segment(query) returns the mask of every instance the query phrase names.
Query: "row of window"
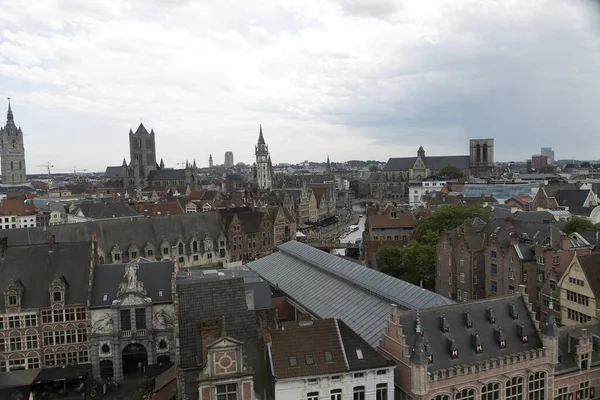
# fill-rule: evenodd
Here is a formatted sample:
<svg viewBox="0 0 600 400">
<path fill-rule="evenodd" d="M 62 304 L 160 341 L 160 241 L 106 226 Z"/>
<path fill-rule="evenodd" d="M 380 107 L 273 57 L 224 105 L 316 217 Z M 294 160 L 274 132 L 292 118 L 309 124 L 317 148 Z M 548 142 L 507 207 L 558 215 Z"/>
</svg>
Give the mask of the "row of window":
<svg viewBox="0 0 600 400">
<path fill-rule="evenodd" d="M 132 329 L 131 309 L 120 309 L 120 313 L 121 331 L 128 331 Z M 135 329 L 139 330 L 146 329 L 146 310 L 143 308 L 136 308 L 135 311 Z"/>
<path fill-rule="evenodd" d="M 68 344 L 81 343 L 87 342 L 88 338 L 87 328 L 79 328 L 77 329 L 70 329 L 62 331 L 47 332 L 43 332 L 43 342 L 44 346 L 48 346 Z"/>
<path fill-rule="evenodd" d="M 388 236 L 381 236 L 381 240 L 393 241 L 392 240 L 392 236 L 390 235 L 386 235 Z M 394 235 L 393 238 L 394 241 L 398 241 L 400 240 L 400 236 L 398 235 Z M 402 235 L 402 241 L 406 241 L 408 240 L 408 236 L 406 235 Z M 379 236 L 373 236 L 373 240 L 378 240 L 380 239 Z"/>
<path fill-rule="evenodd" d="M 459 289 L 457 292 L 457 298 L 459 301 L 464 300 L 464 301 L 468 301 L 468 291 Z"/>
<path fill-rule="evenodd" d="M 567 318 L 574 321 L 581 323 L 585 323 L 590 321 L 591 317 L 587 315 L 571 309 L 567 308 Z"/>
<path fill-rule="evenodd" d="M 29 335 L 25 336 L 20 336 L 12 337 L 8 338 L 0 337 L 0 352 L 13 351 L 31 350 L 35 350 L 39 348 L 38 337 L 37 335 Z"/>
<path fill-rule="evenodd" d="M 89 362 L 89 354 L 88 350 L 79 350 L 81 351 L 76 351 L 44 355 L 44 363 L 46 367 L 51 367 L 65 365 L 80 364 Z"/>
<path fill-rule="evenodd" d="M 37 326 L 37 318 L 36 314 L 27 314 L 25 315 L 16 315 L 5 317 L 0 317 L 0 329 L 16 329 L 20 328 L 33 327 Z M 15 295 L 15 304 L 17 301 Z"/>
<path fill-rule="evenodd" d="M 376 385 L 376 400 L 388 400 L 388 390 L 387 383 L 382 383 Z M 353 388 L 353 400 L 366 400 L 366 393 L 365 386 L 357 386 Z M 330 400 L 342 400 L 343 396 L 343 389 L 333 389 L 329 391 Z M 320 400 L 320 393 L 317 391 L 307 393 L 307 400 Z"/>
<path fill-rule="evenodd" d="M 569 277 L 569 283 L 573 284 L 584 287 L 584 281 L 582 280 L 571 277 Z"/>
<path fill-rule="evenodd" d="M 579 383 L 579 389 L 576 394 L 575 398 L 581 400 L 594 398 L 592 393 L 593 389 L 590 385 L 590 381 L 584 381 Z M 569 387 L 566 386 L 558 388 L 557 392 L 557 396 L 555 400 L 569 400 L 573 398 L 573 395 L 569 396 L 568 388 Z"/>
<path fill-rule="evenodd" d="M 496 400 L 500 399 L 511 400 L 545 400 L 546 386 L 546 372 L 535 372 L 529 376 L 528 392 L 525 396 L 524 378 L 520 377 L 514 377 L 506 381 L 504 385 L 504 391 L 502 391 L 500 382 L 493 382 L 483 385 L 481 389 L 481 400 Z M 456 392 L 453 398 L 455 400 L 476 400 L 476 390 L 471 388 L 466 388 Z M 451 396 L 446 394 L 435 395 L 431 400 L 451 400 Z M 504 392 L 502 397 L 500 395 Z"/>
<path fill-rule="evenodd" d="M 589 306 L 589 299 L 587 296 L 567 290 L 567 300 L 586 306 Z"/>
<path fill-rule="evenodd" d="M 48 310 L 42 310 L 41 312 L 42 324 L 55 323 L 81 321 L 87 320 L 88 316 L 86 308 L 82 307 L 77 307 L 75 308 L 71 308 Z"/>
<path fill-rule="evenodd" d="M 6 360 L 8 361 L 0 360 L 0 372 L 7 372 L 19 370 L 32 369 L 40 368 L 40 361 L 38 357 L 32 357 L 28 358 L 16 359 Z"/>
<path fill-rule="evenodd" d="M 196 253 L 200 252 L 200 245 L 198 241 L 195 240 L 191 242 L 190 248 L 192 253 Z M 122 257 L 122 253 L 118 251 L 113 251 L 112 253 L 114 261 L 121 261 Z M 132 250 L 128 252 L 130 259 L 137 259 L 140 255 L 137 250 Z M 178 242 L 178 252 L 180 255 L 185 254 L 185 246 L 183 242 Z M 153 248 L 147 248 L 145 254 L 146 252 L 146 257 L 154 257 L 155 253 Z M 225 241 L 220 241 L 219 244 L 220 248 L 220 252 L 224 254 L 220 256 L 224 258 L 225 246 Z M 170 254 L 170 247 L 162 247 L 162 254 L 166 256 Z M 212 242 L 205 244 L 205 251 L 212 252 Z"/>
</svg>

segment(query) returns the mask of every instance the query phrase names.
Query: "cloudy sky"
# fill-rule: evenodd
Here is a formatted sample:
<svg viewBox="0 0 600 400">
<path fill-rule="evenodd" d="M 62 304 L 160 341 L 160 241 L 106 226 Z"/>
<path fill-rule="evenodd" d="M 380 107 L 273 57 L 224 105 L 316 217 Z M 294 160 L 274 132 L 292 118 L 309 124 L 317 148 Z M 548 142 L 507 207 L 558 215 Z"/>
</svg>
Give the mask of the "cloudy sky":
<svg viewBox="0 0 600 400">
<path fill-rule="evenodd" d="M 557 158 L 599 158 L 600 129 L 600 33 L 593 8 L 581 6 L 584 0 L 241 0 L 55 0 L 33 1 L 0 0 L 0 97 L 11 97 L 16 120 L 24 129 L 28 173 L 44 172 L 38 165 L 50 161 L 57 171 L 74 167 L 103 171 L 106 165 L 119 165 L 128 154 L 128 131 L 142 123 L 157 134 L 158 155 L 171 167 L 190 158 L 205 166 L 210 153 L 221 164 L 225 150 L 233 150 L 236 161 L 251 162 L 261 123 L 275 163 L 319 160 L 378 159 L 414 155 L 421 144 L 429 155 L 468 154 L 468 138 L 495 138 L 497 160 L 525 159 L 544 146 L 554 146 Z"/>
</svg>

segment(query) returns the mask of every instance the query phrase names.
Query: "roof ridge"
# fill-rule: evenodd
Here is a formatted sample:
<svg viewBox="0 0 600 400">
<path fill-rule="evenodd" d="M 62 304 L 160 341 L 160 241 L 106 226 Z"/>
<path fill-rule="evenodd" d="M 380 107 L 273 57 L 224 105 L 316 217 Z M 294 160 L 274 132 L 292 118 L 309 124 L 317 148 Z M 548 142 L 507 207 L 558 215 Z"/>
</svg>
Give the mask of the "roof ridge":
<svg viewBox="0 0 600 400">
<path fill-rule="evenodd" d="M 347 357 L 342 337 L 339 327 L 337 318 L 334 318 L 333 320 L 341 348 L 342 354 L 343 354 L 346 371 L 350 371 L 349 363 Z"/>
</svg>

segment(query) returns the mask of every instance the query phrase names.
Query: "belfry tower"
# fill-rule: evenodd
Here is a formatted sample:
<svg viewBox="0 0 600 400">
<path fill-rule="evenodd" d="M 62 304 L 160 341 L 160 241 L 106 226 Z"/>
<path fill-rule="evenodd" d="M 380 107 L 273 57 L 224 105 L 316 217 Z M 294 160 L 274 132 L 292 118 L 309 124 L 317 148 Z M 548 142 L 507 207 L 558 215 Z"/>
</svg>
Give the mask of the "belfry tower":
<svg viewBox="0 0 600 400">
<path fill-rule="evenodd" d="M 1 172 L 2 182 L 5 184 L 21 184 L 27 182 L 26 177 L 25 152 L 24 148 L 22 128 L 15 125 L 13 113 L 11 107 L 9 98 L 7 117 L 6 123 L 4 127 L 0 127 L 0 150 Z"/>
</svg>

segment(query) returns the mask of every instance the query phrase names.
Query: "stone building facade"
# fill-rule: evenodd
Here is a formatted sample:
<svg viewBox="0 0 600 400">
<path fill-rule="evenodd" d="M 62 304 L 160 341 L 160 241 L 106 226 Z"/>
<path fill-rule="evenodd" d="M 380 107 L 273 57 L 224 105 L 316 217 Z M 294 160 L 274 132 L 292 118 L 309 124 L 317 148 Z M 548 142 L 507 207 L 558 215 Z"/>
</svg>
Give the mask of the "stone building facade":
<svg viewBox="0 0 600 400">
<path fill-rule="evenodd" d="M 558 288 L 560 303 L 560 314 L 562 325 L 569 326 L 577 325 L 588 322 L 595 318 L 600 318 L 600 253 L 592 253 L 592 254 L 580 256 L 574 255 L 568 267 L 558 282 Z"/>
<path fill-rule="evenodd" d="M 0 286 L 3 292 L 0 303 L 0 372 L 6 372 L 27 369 L 61 367 L 76 364 L 89 364 L 89 335 L 90 321 L 87 305 L 87 288 L 89 269 L 96 259 L 91 242 L 67 243 L 57 243 L 51 237 L 48 243 L 24 246 L 5 247 L 6 242 L 0 245 Z"/>
<path fill-rule="evenodd" d="M 22 129 L 15 124 L 13 113 L 9 102 L 5 127 L 0 126 L 0 153 L 1 173 L 2 183 L 9 185 L 27 183 L 26 172 L 25 153 L 23 135 Z"/>
<path fill-rule="evenodd" d="M 365 228 L 363 232 L 362 239 L 363 258 L 367 264 L 372 262 L 380 248 L 383 246 L 393 246 L 400 247 L 405 245 L 412 238 L 416 225 L 416 219 L 411 212 L 389 205 L 382 212 L 372 208 L 367 211 L 365 219 Z"/>
<path fill-rule="evenodd" d="M 94 266 L 90 274 L 92 281 L 90 304 L 91 324 L 90 342 L 92 347 L 91 360 L 94 379 L 98 380 L 112 378 L 119 382 L 125 377 L 141 373 L 147 365 L 168 362 L 174 359 L 174 342 L 173 331 L 175 322 L 172 301 L 172 281 L 175 271 L 173 262 L 151 262 L 140 258 L 125 264 L 110 265 L 102 264 Z"/>
</svg>

